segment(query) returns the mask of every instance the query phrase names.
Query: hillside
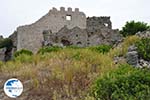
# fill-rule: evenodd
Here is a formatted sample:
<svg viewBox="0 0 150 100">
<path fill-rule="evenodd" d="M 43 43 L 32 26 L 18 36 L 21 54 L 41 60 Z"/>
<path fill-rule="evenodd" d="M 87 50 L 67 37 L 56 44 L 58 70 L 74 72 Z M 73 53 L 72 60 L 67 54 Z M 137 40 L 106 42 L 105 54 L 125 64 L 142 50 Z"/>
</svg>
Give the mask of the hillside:
<svg viewBox="0 0 150 100">
<path fill-rule="evenodd" d="M 28 55 L 22 54 L 16 57 L 12 60 L 5 63 L 0 61 L 0 84 L 4 84 L 5 81 L 10 78 L 18 78 L 23 83 L 24 89 L 23 93 L 17 100 L 95 100 L 96 97 L 91 93 L 93 85 L 98 78 L 105 79 L 105 76 L 108 76 L 111 72 L 119 70 L 123 65 L 128 66 L 124 58 L 128 50 L 128 47 L 138 41 L 139 41 L 139 37 L 135 36 L 132 36 L 125 38 L 123 42 L 116 47 L 110 49 L 106 46 L 87 47 L 83 48 L 74 47 L 56 48 L 48 50 L 42 48 L 40 53 L 33 55 Z M 126 74 L 124 74 L 125 77 L 130 75 L 130 73 L 135 72 L 143 72 L 143 69 L 137 69 L 131 66 L 125 70 Z M 4 94 L 2 86 L 0 88 L 0 100 L 11 100 Z M 144 76 L 147 77 L 147 82 L 150 83 L 149 76 Z M 115 57 L 120 57 L 120 59 L 116 60 Z M 149 89 L 150 86 L 145 85 L 149 87 L 143 89 Z M 136 96 L 135 94 L 134 98 L 137 99 Z M 114 100 L 113 99 L 106 99 L 108 100 Z M 128 96 L 131 97 L 131 95 Z M 116 77 L 118 76 L 113 76 Z"/>
</svg>

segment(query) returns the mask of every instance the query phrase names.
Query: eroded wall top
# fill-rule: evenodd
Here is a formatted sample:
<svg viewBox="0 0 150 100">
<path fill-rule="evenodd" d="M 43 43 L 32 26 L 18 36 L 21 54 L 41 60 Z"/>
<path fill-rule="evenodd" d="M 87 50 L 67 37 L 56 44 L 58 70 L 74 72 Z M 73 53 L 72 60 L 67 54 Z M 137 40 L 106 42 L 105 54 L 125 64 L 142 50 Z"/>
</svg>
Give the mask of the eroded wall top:
<svg viewBox="0 0 150 100">
<path fill-rule="evenodd" d="M 67 26 L 68 29 L 71 29 L 75 27 L 80 27 L 78 28 L 85 29 L 86 27 L 86 15 L 82 12 L 80 12 L 78 8 L 75 8 L 74 12 L 70 6 L 66 11 L 64 7 L 61 7 L 60 10 L 58 10 L 55 8 L 52 9 L 45 15 L 37 21 L 34 23 L 30 25 L 21 26 L 17 28 L 17 50 L 23 49 L 27 49 L 33 51 L 33 52 L 37 52 L 40 47 L 41 47 L 44 40 L 43 37 L 43 31 L 47 30 L 51 30 L 52 33 L 56 33 L 57 32 L 62 28 L 65 26 Z"/>
</svg>

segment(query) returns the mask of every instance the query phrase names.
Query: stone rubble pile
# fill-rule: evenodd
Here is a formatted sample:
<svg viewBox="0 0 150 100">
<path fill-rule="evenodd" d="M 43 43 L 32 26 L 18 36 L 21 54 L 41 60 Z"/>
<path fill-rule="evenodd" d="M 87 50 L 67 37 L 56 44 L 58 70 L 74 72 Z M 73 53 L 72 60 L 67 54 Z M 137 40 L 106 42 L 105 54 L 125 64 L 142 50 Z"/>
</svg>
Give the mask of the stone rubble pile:
<svg viewBox="0 0 150 100">
<path fill-rule="evenodd" d="M 126 61 L 127 63 L 136 67 L 143 68 L 148 67 L 146 68 L 150 68 L 150 61 L 145 61 L 147 60 L 142 59 L 138 56 L 137 47 L 136 47 L 133 45 L 129 47 L 128 50 L 128 51 L 126 55 Z M 148 31 L 140 32 L 136 33 L 136 35 L 142 38 L 150 38 L 150 30 L 146 30 Z"/>
</svg>

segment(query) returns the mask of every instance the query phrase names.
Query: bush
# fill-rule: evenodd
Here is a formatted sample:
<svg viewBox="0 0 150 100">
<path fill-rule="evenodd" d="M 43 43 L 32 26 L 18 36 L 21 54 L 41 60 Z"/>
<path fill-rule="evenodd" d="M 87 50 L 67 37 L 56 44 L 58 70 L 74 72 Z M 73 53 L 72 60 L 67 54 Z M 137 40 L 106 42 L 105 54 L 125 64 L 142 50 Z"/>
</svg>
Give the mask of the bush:
<svg viewBox="0 0 150 100">
<path fill-rule="evenodd" d="M 92 88 L 92 94 L 95 98 L 97 100 L 149 100 L 150 96 L 150 70 L 146 69 L 140 69 L 134 68 L 128 65 L 121 65 L 118 69 L 114 71 L 109 73 L 108 75 L 104 75 L 104 76 L 98 79 L 97 79 Z"/>
<path fill-rule="evenodd" d="M 14 53 L 14 57 L 17 57 L 21 55 L 29 55 L 30 56 L 34 54 L 32 52 L 28 50 L 23 49 L 21 50 L 20 50 Z"/>
<path fill-rule="evenodd" d="M 4 47 L 8 48 L 12 48 L 13 46 L 12 40 L 8 38 L 1 40 L 0 43 L 0 48 L 4 48 Z"/>
<path fill-rule="evenodd" d="M 136 42 L 136 45 L 139 56 L 146 60 L 150 61 L 150 38 L 142 38 L 141 40 Z"/>
<path fill-rule="evenodd" d="M 53 46 L 51 47 L 45 47 L 41 48 L 38 52 L 38 54 L 42 54 L 46 53 L 55 52 L 61 50 L 62 48 L 57 46 Z"/>
<path fill-rule="evenodd" d="M 126 22 L 125 26 L 124 26 L 120 32 L 123 36 L 126 36 L 133 35 L 140 31 L 141 32 L 146 30 L 150 28 L 150 26 L 147 25 L 147 23 L 141 22 L 129 21 L 131 22 Z"/>
<path fill-rule="evenodd" d="M 98 45 L 100 46 L 89 47 L 89 49 L 91 49 L 93 51 L 99 52 L 100 53 L 104 53 L 102 54 L 109 52 L 111 48 L 111 46 L 109 45 Z"/>
</svg>

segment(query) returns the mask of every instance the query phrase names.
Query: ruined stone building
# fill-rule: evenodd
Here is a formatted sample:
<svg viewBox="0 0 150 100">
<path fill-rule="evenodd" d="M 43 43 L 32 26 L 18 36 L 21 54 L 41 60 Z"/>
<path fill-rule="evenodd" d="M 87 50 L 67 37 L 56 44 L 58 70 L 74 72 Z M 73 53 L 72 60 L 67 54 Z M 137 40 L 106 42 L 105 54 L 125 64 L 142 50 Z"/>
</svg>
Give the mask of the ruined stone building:
<svg viewBox="0 0 150 100">
<path fill-rule="evenodd" d="M 91 46 L 103 44 L 108 44 L 112 45 L 118 41 L 120 41 L 121 37 L 117 30 L 113 30 L 112 28 L 112 24 L 110 20 L 110 17 L 88 17 L 87 19 L 86 15 L 77 8 L 74 9 L 76 10 L 72 10 L 72 8 L 68 8 L 67 10 L 63 7 L 61 7 L 59 11 L 55 8 L 51 9 L 47 14 L 34 23 L 30 25 L 21 26 L 17 28 L 17 32 L 14 34 L 10 36 L 13 41 L 15 47 L 16 45 L 17 50 L 23 49 L 27 49 L 36 52 L 43 46 L 61 45 L 62 46 L 74 45 L 82 47 L 89 46 Z"/>
</svg>

